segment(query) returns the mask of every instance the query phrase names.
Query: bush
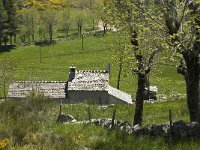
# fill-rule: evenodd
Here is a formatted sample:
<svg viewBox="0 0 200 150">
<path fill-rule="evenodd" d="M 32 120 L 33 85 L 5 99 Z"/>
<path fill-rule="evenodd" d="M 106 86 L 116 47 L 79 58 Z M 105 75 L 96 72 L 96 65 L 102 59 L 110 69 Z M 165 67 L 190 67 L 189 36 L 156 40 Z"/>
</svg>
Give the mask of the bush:
<svg viewBox="0 0 200 150">
<path fill-rule="evenodd" d="M 41 127 L 43 123 L 48 121 L 49 117 L 47 111 L 51 110 L 52 106 L 52 104 L 49 100 L 49 99 L 45 97 L 43 93 L 37 93 L 33 91 L 32 91 L 28 97 L 24 100 L 9 100 L 5 102 L 0 104 L 0 114 L 1 116 L 0 125 L 3 129 L 4 130 L 0 130 L 0 133 L 2 133 L 4 138 L 5 137 L 9 139 L 12 138 L 13 140 L 13 144 L 16 145 L 16 144 L 20 145 L 24 144 L 24 139 L 28 133 L 33 133 L 38 131 Z"/>
</svg>

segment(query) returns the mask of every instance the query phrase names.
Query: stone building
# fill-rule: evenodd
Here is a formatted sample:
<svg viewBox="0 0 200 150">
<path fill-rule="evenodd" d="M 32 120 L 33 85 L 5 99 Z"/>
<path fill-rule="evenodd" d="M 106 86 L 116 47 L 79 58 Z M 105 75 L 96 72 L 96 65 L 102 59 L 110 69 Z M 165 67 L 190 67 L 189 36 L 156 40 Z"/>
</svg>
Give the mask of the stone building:
<svg viewBox="0 0 200 150">
<path fill-rule="evenodd" d="M 112 104 L 121 103 L 132 104 L 132 100 L 131 95 L 116 89 L 109 85 L 109 74 L 107 71 L 93 70 L 81 70 L 77 71 L 75 67 L 71 67 L 70 69 L 68 81 L 39 81 L 41 82 L 35 81 L 19 81 L 11 83 L 9 87 L 8 97 L 13 98 L 19 99 L 20 98 L 24 98 L 33 90 L 39 91 L 45 93 L 43 94 L 51 99 L 59 100 L 63 100 L 64 103 L 71 103 L 69 104 L 78 103 L 86 103 L 90 102 L 98 104 Z"/>
</svg>

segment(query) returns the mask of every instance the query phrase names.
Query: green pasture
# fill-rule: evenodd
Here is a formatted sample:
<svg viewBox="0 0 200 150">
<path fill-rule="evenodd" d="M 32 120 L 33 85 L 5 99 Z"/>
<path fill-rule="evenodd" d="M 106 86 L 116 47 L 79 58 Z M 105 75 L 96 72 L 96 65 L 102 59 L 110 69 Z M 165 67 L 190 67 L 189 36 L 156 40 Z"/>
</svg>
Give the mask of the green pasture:
<svg viewBox="0 0 200 150">
<path fill-rule="evenodd" d="M 17 63 L 17 67 L 15 76 L 15 80 L 45 80 L 49 81 L 60 80 L 67 80 L 68 78 L 69 67 L 73 65 L 77 67 L 78 70 L 104 70 L 109 63 L 111 63 L 110 85 L 116 87 L 118 71 L 118 65 L 112 58 L 113 52 L 110 48 L 110 44 L 112 44 L 111 36 L 97 36 L 99 37 L 92 36 L 88 36 L 83 38 L 83 51 L 82 48 L 82 41 L 81 37 L 77 38 L 70 38 L 58 41 L 56 41 L 56 44 L 43 46 L 37 46 L 33 45 L 27 46 L 19 46 L 15 48 L 5 51 L 1 50 L 0 55 L 0 59 L 7 58 L 12 61 Z M 185 85 L 184 80 L 182 76 L 177 74 L 175 67 L 167 65 L 157 65 L 152 69 L 152 73 L 150 75 L 150 84 L 158 86 L 159 94 L 170 94 L 185 93 Z M 124 71 L 122 74 L 121 81 L 120 89 L 133 95 L 135 95 L 136 90 L 137 86 L 137 76 L 132 72 L 128 65 L 124 70 L 128 70 L 128 73 Z"/>
</svg>

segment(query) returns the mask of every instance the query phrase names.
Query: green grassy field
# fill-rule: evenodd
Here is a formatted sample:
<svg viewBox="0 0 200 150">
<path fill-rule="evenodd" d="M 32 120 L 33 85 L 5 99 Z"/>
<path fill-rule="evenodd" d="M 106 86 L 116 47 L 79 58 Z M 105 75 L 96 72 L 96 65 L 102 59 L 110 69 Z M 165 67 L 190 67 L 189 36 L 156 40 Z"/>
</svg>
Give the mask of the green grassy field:
<svg viewBox="0 0 200 150">
<path fill-rule="evenodd" d="M 85 125 L 73 125 L 57 124 L 56 120 L 59 110 L 59 106 L 54 104 L 52 106 L 44 104 L 40 105 L 42 99 L 37 97 L 37 99 L 28 98 L 28 101 L 16 102 L 9 101 L 5 103 L 0 103 L 0 139 L 8 139 L 6 149 L 12 148 L 17 150 L 50 149 L 77 149 L 134 149 L 171 149 L 171 148 L 180 150 L 185 149 L 198 150 L 200 141 L 193 139 L 181 140 L 170 145 L 168 144 L 168 140 L 161 138 L 154 140 L 147 137 L 134 137 L 118 131 L 110 131 L 101 127 Z M 108 63 L 112 63 L 110 82 L 111 85 L 116 86 L 116 82 L 118 66 L 112 59 L 113 51 L 109 48 L 111 43 L 110 37 L 84 37 L 84 50 L 81 49 L 81 38 L 69 39 L 62 40 L 53 45 L 41 47 L 41 64 L 40 61 L 40 47 L 32 45 L 30 46 L 20 46 L 9 51 L 0 52 L 0 60 L 6 57 L 17 62 L 17 71 L 15 75 L 15 80 L 67 80 L 68 76 L 69 66 L 75 65 L 79 70 L 88 69 L 103 70 Z M 163 123 L 168 122 L 168 110 L 172 109 L 173 120 L 180 120 L 189 121 L 188 112 L 185 99 L 175 97 L 168 99 L 168 102 L 149 104 L 144 104 L 144 114 L 143 120 L 144 124 Z M 159 94 L 165 94 L 167 95 L 179 93 L 184 93 L 185 89 L 184 81 L 181 76 L 177 75 L 175 67 L 165 66 L 160 65 L 154 68 L 150 76 L 150 81 L 152 85 L 158 85 Z M 134 105 L 117 105 L 106 108 L 102 108 L 96 105 L 91 105 L 92 118 L 111 118 L 113 109 L 116 108 L 116 120 L 122 120 L 133 121 Z M 87 112 L 88 104 L 80 104 L 78 105 L 63 105 L 63 112 L 73 115 L 78 121 L 87 120 L 88 116 Z M 135 75 L 128 75 L 123 71 L 121 82 L 121 90 L 122 90 L 134 95 L 137 87 L 137 79 Z M 38 111 L 39 106 L 44 109 Z M 5 141 L 0 140 L 0 145 Z M 36 100 L 36 102 L 31 101 Z"/>
<path fill-rule="evenodd" d="M 0 52 L 0 59 L 7 57 L 11 60 L 17 62 L 17 69 L 15 77 L 15 80 L 68 80 L 68 75 L 69 67 L 73 65 L 77 67 L 78 70 L 82 70 L 87 69 L 104 70 L 107 64 L 111 62 L 111 73 L 110 84 L 116 87 L 117 78 L 118 66 L 112 58 L 113 52 L 110 48 L 111 41 L 111 37 L 106 36 L 96 37 L 91 36 L 84 38 L 84 50 L 82 50 L 81 42 L 82 44 L 81 38 L 69 39 L 62 40 L 53 45 L 45 46 L 41 46 L 41 54 L 40 51 L 40 47 L 32 45 L 30 46 L 19 46 L 6 52 Z M 182 76 L 178 75 L 175 67 L 158 65 L 155 69 L 153 69 L 150 75 L 150 83 L 157 86 L 160 94 L 185 93 L 185 84 Z M 137 79 L 136 74 L 123 72 L 121 80 L 121 84 L 120 89 L 133 95 L 134 95 L 137 87 Z M 41 57 L 41 63 L 39 62 Z"/>
<path fill-rule="evenodd" d="M 4 149 L 30 150 L 36 150 L 40 149 L 47 150 L 64 150 L 68 149 L 72 150 L 87 149 L 100 149 L 104 150 L 111 149 L 113 150 L 120 149 L 130 150 L 135 149 L 144 150 L 161 149 L 166 150 L 170 149 L 185 150 L 198 150 L 200 145 L 199 139 L 176 139 L 169 145 L 169 139 L 163 138 L 152 139 L 147 136 L 136 137 L 116 130 L 112 131 L 99 126 L 80 124 L 60 124 L 56 122 L 59 110 L 59 105 L 50 102 L 43 97 L 39 96 L 34 97 L 29 97 L 25 100 L 21 101 L 9 101 L 0 104 L 0 149 L 4 139 L 7 139 L 7 144 Z M 169 121 L 168 114 L 170 108 L 172 111 L 172 120 L 182 120 L 189 121 L 185 98 L 178 100 L 144 105 L 144 112 L 143 119 L 144 125 L 147 124 L 164 123 Z M 113 110 L 116 108 L 116 120 L 126 120 L 130 123 L 132 122 L 134 105 L 116 105 L 105 108 L 95 105 L 90 105 L 92 118 L 111 118 Z M 73 115 L 78 121 L 88 120 L 88 104 L 78 104 L 76 105 L 63 105 L 62 112 Z"/>
</svg>

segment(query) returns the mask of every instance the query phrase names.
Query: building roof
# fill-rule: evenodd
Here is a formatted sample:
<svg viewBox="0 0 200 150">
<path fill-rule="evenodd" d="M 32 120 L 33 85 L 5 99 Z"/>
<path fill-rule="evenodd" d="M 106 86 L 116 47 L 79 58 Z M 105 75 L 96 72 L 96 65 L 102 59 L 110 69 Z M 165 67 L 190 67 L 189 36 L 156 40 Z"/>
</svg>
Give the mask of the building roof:
<svg viewBox="0 0 200 150">
<path fill-rule="evenodd" d="M 65 98 L 65 88 L 66 82 L 60 81 L 17 81 L 19 82 L 14 82 L 10 84 L 9 88 L 8 97 L 17 98 L 24 98 L 33 90 L 39 91 L 44 93 L 44 96 L 46 96 L 50 98 Z"/>
<path fill-rule="evenodd" d="M 109 94 L 125 102 L 125 103 L 132 104 L 133 102 L 132 103 L 132 99 L 131 95 L 117 89 L 112 87 L 113 86 L 109 86 L 108 90 L 108 94 Z"/>
<path fill-rule="evenodd" d="M 68 90 L 77 91 L 106 91 L 108 90 L 109 82 L 109 73 L 107 71 L 93 70 L 79 70 L 81 71 L 76 71 L 75 76 L 75 77 L 72 81 L 68 82 Z"/>
</svg>

